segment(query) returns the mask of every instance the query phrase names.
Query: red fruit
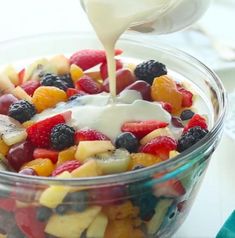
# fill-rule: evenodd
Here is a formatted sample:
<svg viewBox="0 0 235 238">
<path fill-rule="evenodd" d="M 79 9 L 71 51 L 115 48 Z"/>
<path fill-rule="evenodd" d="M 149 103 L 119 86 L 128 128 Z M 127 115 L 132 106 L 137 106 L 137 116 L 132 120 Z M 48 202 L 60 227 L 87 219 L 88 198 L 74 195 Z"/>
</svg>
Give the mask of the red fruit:
<svg viewBox="0 0 235 238">
<path fill-rule="evenodd" d="M 182 107 L 191 107 L 193 103 L 193 94 L 189 91 L 182 87 L 182 85 L 177 84 L 177 88 L 180 93 L 182 94 L 183 98 L 182 103 Z"/>
<path fill-rule="evenodd" d="M 87 94 L 84 92 L 84 91 L 73 88 L 68 88 L 66 91 L 67 97 L 69 98 L 74 95 L 78 95 L 77 94 L 82 96 Z"/>
<path fill-rule="evenodd" d="M 15 220 L 17 225 L 24 235 L 28 238 L 44 238 L 46 237 L 44 232 L 45 226 L 46 224 L 37 220 L 37 214 L 36 207 L 22 207 L 24 208 L 20 208 L 16 209 L 15 214 Z"/>
<path fill-rule="evenodd" d="M 34 147 L 29 141 L 26 141 L 19 143 L 12 146 L 9 151 L 7 157 L 8 162 L 11 167 L 15 170 L 18 171 L 24 163 L 28 162 L 32 160 L 33 160 L 33 155 Z"/>
<path fill-rule="evenodd" d="M 50 135 L 52 128 L 58 124 L 63 123 L 67 122 L 66 121 L 65 117 L 69 116 L 66 114 L 59 114 L 49 118 L 48 118 L 38 122 L 27 128 L 28 138 L 29 141 L 36 147 L 46 148 L 50 147 Z"/>
<path fill-rule="evenodd" d="M 22 69 L 22 70 L 18 72 L 18 76 L 19 84 L 20 86 L 23 82 L 25 73 L 25 69 Z"/>
<path fill-rule="evenodd" d="M 129 132 L 133 133 L 136 137 L 140 139 L 154 130 L 159 128 L 163 128 L 169 125 L 167 124 L 169 123 L 159 121 L 157 120 L 147 120 L 145 121 L 141 121 L 127 122 L 123 124 L 121 129 L 123 133 L 124 132 Z"/>
<path fill-rule="evenodd" d="M 116 90 L 117 94 L 118 94 L 127 87 L 136 81 L 136 79 L 132 72 L 128 69 L 121 69 L 117 71 L 116 76 Z M 107 92 L 109 92 L 109 78 L 108 78 L 104 81 L 103 86 L 104 84 L 104 90 Z"/>
<path fill-rule="evenodd" d="M 93 129 L 83 129 L 76 131 L 75 136 L 75 144 L 77 144 L 81 141 L 87 141 L 104 140 L 110 140 L 107 136 L 100 132 Z"/>
<path fill-rule="evenodd" d="M 176 150 L 177 146 L 177 142 L 173 138 L 166 136 L 160 136 L 155 138 L 145 145 L 140 149 L 140 152 L 147 153 L 159 156 L 162 160 L 165 160 L 169 158 L 169 152 L 173 150 Z"/>
<path fill-rule="evenodd" d="M 105 51 L 101 50 L 89 49 L 83 49 L 85 50 L 81 50 L 73 54 L 70 58 L 70 64 L 74 64 L 78 66 L 84 70 L 84 71 L 93 67 L 106 61 L 106 56 Z M 122 53 L 122 50 L 118 50 L 120 49 L 116 50 L 115 51 L 115 55 L 118 55 Z"/>
<path fill-rule="evenodd" d="M 135 90 L 141 93 L 143 99 L 149 101 L 151 101 L 151 85 L 146 82 L 142 80 L 137 80 L 139 81 L 136 81 L 124 89 L 127 90 Z"/>
<path fill-rule="evenodd" d="M 153 189 L 155 197 L 168 197 L 172 198 L 181 196 L 185 194 L 186 192 L 186 191 L 182 184 L 179 180 L 175 179 L 171 179 L 164 182 L 154 185 Z"/>
<path fill-rule="evenodd" d="M 56 176 L 66 171 L 70 172 L 70 173 L 74 170 L 81 166 L 81 163 L 79 161 L 75 160 L 70 160 L 72 161 L 68 161 L 64 163 L 58 167 L 53 171 L 52 176 Z"/>
<path fill-rule="evenodd" d="M 8 198 L 0 198 L 0 209 L 2 209 L 9 212 L 13 212 L 14 211 L 16 207 L 16 203 L 14 199 Z"/>
<path fill-rule="evenodd" d="M 165 109 L 167 112 L 172 113 L 172 110 L 173 108 L 171 104 L 167 102 L 160 102 L 164 110 Z"/>
<path fill-rule="evenodd" d="M 100 69 L 101 78 L 104 80 L 107 78 L 108 78 L 108 69 L 107 62 L 105 62 L 101 64 Z M 123 68 L 123 62 L 122 64 L 121 60 L 116 60 L 116 71 Z"/>
<path fill-rule="evenodd" d="M 101 85 L 90 77 L 86 75 L 85 75 L 79 79 L 76 83 L 76 88 L 79 90 L 81 90 L 85 92 L 85 93 L 92 94 L 97 94 L 102 92 L 102 88 Z"/>
<path fill-rule="evenodd" d="M 58 156 L 59 152 L 54 150 L 44 149 L 40 148 L 36 148 L 33 153 L 34 160 L 35 159 L 41 158 L 45 158 L 49 159 L 54 163 L 56 163 L 58 159 Z"/>
<path fill-rule="evenodd" d="M 11 104 L 16 102 L 19 100 L 16 97 L 11 94 L 5 94 L 1 96 L 0 97 L 0 114 L 7 115 L 8 115 L 9 108 Z"/>
<path fill-rule="evenodd" d="M 191 128 L 198 126 L 202 128 L 203 129 L 208 129 L 208 126 L 205 118 L 198 114 L 194 114 L 194 116 L 190 119 L 188 123 L 185 127 L 183 132 L 186 132 Z"/>
<path fill-rule="evenodd" d="M 32 80 L 28 80 L 30 81 L 27 81 L 20 86 L 25 90 L 25 91 L 28 95 L 32 96 L 35 90 L 40 86 L 40 82 L 38 81 Z"/>
</svg>

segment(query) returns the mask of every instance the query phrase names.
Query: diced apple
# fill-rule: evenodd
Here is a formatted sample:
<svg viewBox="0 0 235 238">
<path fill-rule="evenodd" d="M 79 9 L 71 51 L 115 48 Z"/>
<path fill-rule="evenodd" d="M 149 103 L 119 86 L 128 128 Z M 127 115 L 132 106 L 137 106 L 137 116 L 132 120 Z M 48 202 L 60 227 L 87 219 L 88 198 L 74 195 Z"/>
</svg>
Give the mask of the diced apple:
<svg viewBox="0 0 235 238">
<path fill-rule="evenodd" d="M 0 93 L 1 91 L 5 93 L 7 92 L 11 92 L 15 87 L 14 85 L 6 74 L 2 73 L 0 75 Z"/>
<path fill-rule="evenodd" d="M 39 201 L 41 205 L 51 208 L 54 208 L 61 203 L 70 190 L 71 188 L 68 186 L 64 186 L 60 185 L 60 186 L 53 185 L 49 187 L 42 193 Z M 68 171 L 64 172 L 58 176 L 57 177 L 57 178 L 62 179 L 69 179 L 73 177 L 71 175 Z"/>
<path fill-rule="evenodd" d="M 47 64 L 44 68 L 45 71 L 47 71 L 47 67 L 52 67 L 54 70 L 55 68 L 56 74 L 60 75 L 64 75 L 69 73 L 70 71 L 70 67 L 69 60 L 63 55 L 57 55 L 50 59 L 48 65 Z"/>
<path fill-rule="evenodd" d="M 108 223 L 108 219 L 106 215 L 104 213 L 100 212 L 93 221 L 88 228 L 86 233 L 86 237 L 89 238 L 95 238 L 93 237 L 99 238 L 103 238 L 105 233 L 106 228 Z"/>
<path fill-rule="evenodd" d="M 98 206 L 92 206 L 82 212 L 76 213 L 71 213 L 63 215 L 64 216 L 53 214 L 55 215 L 51 216 L 46 226 L 45 231 L 45 232 L 49 234 L 57 237 L 76 238 L 81 237 L 81 235 L 85 229 L 87 229 L 92 222 L 100 211 L 102 207 Z"/>
<path fill-rule="evenodd" d="M 71 174 L 73 178 L 82 177 L 90 177 L 97 176 L 101 175 L 101 171 L 95 160 L 93 160 L 91 159 L 78 168 L 74 170 L 73 170 Z"/>
<path fill-rule="evenodd" d="M 170 129 L 166 127 L 164 128 L 160 128 L 153 131 L 148 134 L 140 140 L 140 144 L 143 145 L 147 144 L 149 142 L 153 139 L 159 136 L 167 136 L 171 137 L 173 136 L 170 130 L 168 130 Z"/>
<path fill-rule="evenodd" d="M 11 91 L 12 94 L 19 99 L 26 100 L 29 102 L 33 101 L 32 100 L 32 97 L 27 94 L 24 90 L 24 89 L 19 86 L 18 86 L 12 90 Z"/>
<path fill-rule="evenodd" d="M 112 141 L 81 141 L 78 146 L 75 156 L 76 159 L 83 163 L 86 159 L 96 154 L 102 153 L 104 152 L 113 151 L 115 148 L 111 142 Z"/>
<path fill-rule="evenodd" d="M 18 73 L 15 68 L 11 65 L 9 65 L 4 69 L 3 73 L 7 75 L 12 83 L 17 86 L 19 84 Z"/>
<path fill-rule="evenodd" d="M 154 235 L 159 229 L 163 221 L 168 210 L 172 204 L 173 200 L 174 199 L 161 199 L 157 204 L 155 208 L 155 213 L 151 220 L 147 223 L 147 230 L 149 235 Z"/>
</svg>

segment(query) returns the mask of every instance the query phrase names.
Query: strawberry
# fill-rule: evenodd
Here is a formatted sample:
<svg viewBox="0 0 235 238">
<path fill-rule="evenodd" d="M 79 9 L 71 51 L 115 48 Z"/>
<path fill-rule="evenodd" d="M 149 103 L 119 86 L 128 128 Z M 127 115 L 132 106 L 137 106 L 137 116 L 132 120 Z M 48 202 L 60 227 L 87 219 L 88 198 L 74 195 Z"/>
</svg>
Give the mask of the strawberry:
<svg viewBox="0 0 235 238">
<path fill-rule="evenodd" d="M 123 124 L 121 129 L 123 133 L 124 132 L 129 132 L 133 133 L 136 137 L 140 139 L 154 130 L 159 128 L 163 128 L 169 125 L 167 124 L 169 123 L 159 121 L 157 120 L 147 120 L 145 121 L 141 121 L 127 122 Z"/>
<path fill-rule="evenodd" d="M 52 128 L 58 124 L 63 123 L 65 123 L 69 113 L 65 112 L 67 113 L 61 114 L 59 114 L 49 118 L 45 119 L 34 124 L 26 129 L 28 135 L 28 139 L 34 146 L 42 148 L 46 148 L 50 147 L 50 135 Z M 70 116 L 71 118 L 71 113 Z"/>
<path fill-rule="evenodd" d="M 100 71 L 101 77 L 104 81 L 107 77 L 108 79 L 108 69 L 107 62 L 105 62 L 100 65 Z M 123 68 L 123 62 L 122 64 L 121 60 L 116 60 L 116 71 Z"/>
<path fill-rule="evenodd" d="M 77 144 L 81 141 L 87 141 L 104 140 L 111 140 L 108 137 L 100 132 L 93 129 L 83 129 L 76 131 L 75 136 L 75 144 Z"/>
<path fill-rule="evenodd" d="M 20 85 L 23 83 L 24 79 L 25 72 L 25 68 L 22 69 L 22 70 L 18 72 L 18 76 L 19 84 Z"/>
<path fill-rule="evenodd" d="M 194 116 L 190 119 L 188 123 L 185 127 L 183 131 L 184 133 L 188 131 L 191 128 L 198 126 L 202 128 L 203 129 L 208 129 L 208 126 L 205 118 L 198 114 L 194 114 Z"/>
<path fill-rule="evenodd" d="M 164 182 L 157 184 L 155 184 L 153 188 L 154 194 L 157 197 L 178 197 L 183 195 L 187 192 L 186 191 L 182 184 L 179 180 L 175 179 L 171 179 Z"/>
<path fill-rule="evenodd" d="M 74 64 L 78 66 L 84 71 L 89 69 L 93 67 L 106 61 L 106 56 L 105 51 L 101 50 L 89 49 L 83 49 L 85 50 L 81 50 L 73 54 L 70 58 L 70 63 L 71 65 Z M 120 49 L 116 50 L 115 51 L 115 55 L 118 55 L 122 53 L 122 50 L 118 50 Z"/>
<path fill-rule="evenodd" d="M 193 94 L 188 90 L 187 90 L 179 84 L 177 84 L 177 90 L 182 94 L 183 98 L 182 103 L 182 107 L 191 107 L 193 103 Z"/>
<path fill-rule="evenodd" d="M 24 235 L 28 238 L 45 238 L 46 236 L 44 232 L 45 227 L 45 223 L 41 222 L 36 219 L 37 215 L 37 208 L 35 207 L 24 207 L 16 209 L 15 214 L 15 220 L 17 225 Z"/>
<path fill-rule="evenodd" d="M 81 77 L 76 83 L 76 89 L 84 91 L 85 93 L 92 94 L 97 94 L 102 92 L 102 88 L 100 84 L 87 75 L 85 75 Z"/>
<path fill-rule="evenodd" d="M 74 95 L 77 95 L 78 94 L 82 96 L 87 94 L 84 92 L 84 91 L 73 88 L 68 88 L 66 91 L 67 97 L 69 98 Z"/>
<path fill-rule="evenodd" d="M 58 156 L 59 152 L 54 150 L 45 149 L 41 148 L 36 148 L 33 153 L 34 160 L 35 159 L 41 158 L 45 158 L 49 159 L 54 163 L 56 163 L 58 159 Z"/>
<path fill-rule="evenodd" d="M 172 113 L 172 110 L 173 108 L 171 104 L 167 102 L 160 102 L 161 106 L 162 104 L 163 110 L 164 108 L 167 112 Z"/>
<path fill-rule="evenodd" d="M 81 166 L 81 163 L 77 160 L 70 160 L 72 161 L 67 161 L 58 167 L 53 171 L 52 176 L 56 176 L 66 171 L 70 172 L 70 173 L 74 170 Z"/>
<path fill-rule="evenodd" d="M 169 158 L 169 152 L 173 150 L 176 150 L 177 146 L 177 142 L 172 138 L 168 136 L 158 136 L 149 142 L 140 149 L 141 151 L 139 152 L 147 153 L 159 156 L 161 159 L 165 160 Z"/>
<path fill-rule="evenodd" d="M 0 198 L 0 209 L 2 209 L 6 211 L 10 212 L 14 211 L 16 207 L 16 203 L 14 199 L 8 198 Z"/>
<path fill-rule="evenodd" d="M 29 81 L 24 82 L 21 86 L 25 91 L 28 95 L 32 96 L 35 90 L 40 86 L 40 82 L 38 81 L 33 80 L 29 80 Z"/>
</svg>

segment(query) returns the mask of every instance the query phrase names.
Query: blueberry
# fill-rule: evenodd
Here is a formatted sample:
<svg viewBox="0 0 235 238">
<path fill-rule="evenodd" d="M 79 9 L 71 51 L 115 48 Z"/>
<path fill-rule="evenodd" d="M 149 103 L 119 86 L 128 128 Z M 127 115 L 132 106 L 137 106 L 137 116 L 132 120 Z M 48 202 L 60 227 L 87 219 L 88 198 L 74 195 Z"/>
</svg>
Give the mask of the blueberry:
<svg viewBox="0 0 235 238">
<path fill-rule="evenodd" d="M 64 215 L 69 209 L 70 211 L 70 205 L 66 204 L 62 204 L 58 205 L 55 209 L 55 212 L 60 215 Z"/>
<path fill-rule="evenodd" d="M 37 220 L 41 221 L 42 222 L 47 221 L 52 214 L 52 210 L 50 208 L 44 207 L 39 207 L 37 210 L 36 216 Z"/>
<path fill-rule="evenodd" d="M 65 203 L 69 204 L 70 208 L 75 211 L 81 212 L 85 210 L 87 207 L 88 193 L 85 191 L 81 191 L 77 192 L 69 193 L 64 200 Z"/>
<path fill-rule="evenodd" d="M 116 148 L 124 148 L 128 150 L 131 153 L 137 152 L 139 146 L 139 142 L 135 135 L 129 132 L 125 132 L 121 134 L 116 138 L 115 144 Z"/>
<path fill-rule="evenodd" d="M 188 109 L 183 111 L 182 112 L 180 116 L 181 120 L 183 120 L 183 121 L 191 119 L 194 115 L 195 113 L 192 111 Z"/>
</svg>

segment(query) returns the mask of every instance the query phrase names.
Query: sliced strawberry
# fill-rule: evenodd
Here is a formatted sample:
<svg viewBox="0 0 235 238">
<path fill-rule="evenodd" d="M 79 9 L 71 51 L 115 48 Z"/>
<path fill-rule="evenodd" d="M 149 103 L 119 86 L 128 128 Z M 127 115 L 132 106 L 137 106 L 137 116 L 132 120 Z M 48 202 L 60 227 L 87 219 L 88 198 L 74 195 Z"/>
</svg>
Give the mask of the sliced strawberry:
<svg viewBox="0 0 235 238">
<path fill-rule="evenodd" d="M 185 127 L 183 131 L 184 133 L 188 131 L 191 128 L 198 126 L 202 128 L 203 129 L 208 129 L 208 126 L 205 118 L 198 114 L 194 114 L 194 116 L 190 119 L 188 123 Z"/>
<path fill-rule="evenodd" d="M 0 208 L 9 212 L 13 212 L 15 210 L 16 206 L 16 201 L 14 199 L 8 198 L 0 198 Z"/>
<path fill-rule="evenodd" d="M 161 159 L 165 160 L 169 158 L 169 152 L 173 150 L 176 150 L 177 146 L 177 142 L 173 138 L 166 136 L 158 136 L 149 142 L 140 149 L 141 151 L 139 152 L 147 153 L 159 156 Z"/>
<path fill-rule="evenodd" d="M 73 88 L 68 88 L 66 91 L 67 97 L 69 98 L 74 95 L 81 95 L 82 96 L 87 94 L 84 92 L 84 91 Z"/>
<path fill-rule="evenodd" d="M 101 78 L 104 80 L 107 78 L 108 78 L 108 69 L 107 62 L 105 62 L 101 64 L 100 69 Z M 123 62 L 122 64 L 121 60 L 116 60 L 116 71 L 123 68 Z"/>
<path fill-rule="evenodd" d="M 185 194 L 186 192 L 186 191 L 182 184 L 179 180 L 175 179 L 171 179 L 164 182 L 157 184 L 155 184 L 153 188 L 154 194 L 157 197 L 168 197 L 172 198 L 181 196 Z"/>
<path fill-rule="evenodd" d="M 45 119 L 34 124 L 26 129 L 27 131 L 28 136 L 28 140 L 36 147 L 42 148 L 46 148 L 50 147 L 50 135 L 52 128 L 58 124 L 63 123 L 65 123 L 69 116 L 69 112 L 64 113 L 66 114 L 59 114 L 54 116 L 50 118 Z M 71 114 L 70 112 L 70 116 L 71 118 Z"/>
<path fill-rule="evenodd" d="M 97 94 L 102 92 L 102 86 L 97 82 L 87 75 L 85 75 L 81 77 L 76 83 L 76 89 L 81 90 L 89 94 Z"/>
<path fill-rule="evenodd" d="M 73 54 L 70 58 L 70 63 L 71 65 L 74 64 L 80 67 L 84 71 L 89 69 L 93 67 L 106 61 L 106 56 L 105 51 L 101 50 L 89 49 L 83 49 L 85 50 L 81 50 Z M 122 53 L 122 50 L 117 49 L 116 51 L 115 49 L 115 55 L 118 55 Z"/>
<path fill-rule="evenodd" d="M 107 136 L 100 132 L 93 129 L 83 129 L 76 131 L 75 136 L 75 144 L 77 144 L 81 141 L 87 141 L 104 140 L 110 140 Z"/>
<path fill-rule="evenodd" d="M 193 103 L 193 95 L 190 91 L 185 89 L 182 85 L 178 84 L 177 85 L 177 90 L 182 94 L 183 98 L 182 103 L 182 107 L 191 107 Z"/>
<path fill-rule="evenodd" d="M 59 152 L 54 150 L 45 149 L 41 148 L 36 148 L 33 153 L 34 160 L 35 159 L 41 158 L 45 158 L 49 159 L 54 163 L 56 163 L 58 159 L 58 156 Z"/>
<path fill-rule="evenodd" d="M 35 90 L 40 86 L 40 82 L 35 80 L 31 80 L 24 82 L 21 86 L 25 91 L 28 95 L 32 96 Z"/>
<path fill-rule="evenodd" d="M 77 160 L 70 160 L 72 161 L 68 161 L 64 163 L 58 167 L 53 171 L 52 176 L 56 176 L 66 171 L 70 172 L 70 173 L 74 170 L 81 166 L 82 164 Z"/>
<path fill-rule="evenodd" d="M 23 82 L 24 77 L 25 73 L 25 68 L 22 69 L 22 70 L 18 72 L 18 76 L 19 84 L 20 86 Z"/>
<path fill-rule="evenodd" d="M 44 232 L 45 226 L 46 224 L 42 222 L 41 222 L 36 219 L 37 215 L 36 207 L 22 207 L 24 208 L 20 208 L 16 209 L 15 214 L 15 220 L 17 225 L 24 235 L 28 238 L 45 238 L 46 236 Z"/>
<path fill-rule="evenodd" d="M 160 102 L 164 110 L 165 109 L 167 112 L 172 113 L 172 110 L 173 108 L 171 104 L 167 102 Z"/>
<path fill-rule="evenodd" d="M 141 121 L 127 122 L 123 124 L 121 129 L 123 133 L 124 132 L 129 132 L 133 133 L 136 137 L 140 139 L 154 130 L 159 128 L 163 128 L 169 125 L 168 124 L 168 123 L 156 120 L 148 120 L 144 121 Z"/>
</svg>

